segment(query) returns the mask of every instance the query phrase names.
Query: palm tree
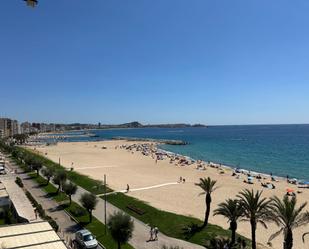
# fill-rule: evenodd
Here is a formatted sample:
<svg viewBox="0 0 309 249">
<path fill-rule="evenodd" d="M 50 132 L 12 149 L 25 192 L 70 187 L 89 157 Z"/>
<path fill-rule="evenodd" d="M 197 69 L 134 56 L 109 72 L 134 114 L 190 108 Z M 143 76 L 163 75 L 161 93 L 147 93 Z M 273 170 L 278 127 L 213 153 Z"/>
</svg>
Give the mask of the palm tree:
<svg viewBox="0 0 309 249">
<path fill-rule="evenodd" d="M 235 199 L 229 199 L 224 202 L 218 204 L 218 208 L 214 211 L 214 215 L 219 215 L 223 216 L 228 219 L 228 222 L 230 222 L 230 228 L 232 232 L 231 243 L 231 245 L 235 244 L 236 239 L 237 221 L 243 214 L 243 209 L 241 205 L 239 200 Z"/>
<path fill-rule="evenodd" d="M 257 191 L 255 194 L 253 190 L 251 190 L 245 189 L 245 190 L 241 192 L 236 196 L 240 198 L 240 205 L 242 206 L 243 210 L 243 220 L 250 221 L 251 229 L 252 249 L 256 249 L 256 232 L 257 224 L 260 223 L 266 228 L 267 228 L 265 221 L 269 220 L 268 219 L 269 213 L 269 205 L 270 201 L 265 198 L 261 198 L 262 192 L 263 191 Z"/>
<path fill-rule="evenodd" d="M 307 206 L 307 202 L 303 203 L 297 209 L 296 204 L 297 204 L 296 197 L 292 197 L 290 200 L 286 194 L 283 199 L 284 200 L 280 200 L 277 196 L 271 198 L 272 202 L 270 206 L 271 212 L 270 219 L 274 222 L 280 227 L 281 227 L 279 231 L 270 236 L 269 241 L 270 241 L 282 233 L 284 234 L 284 238 L 283 249 L 292 249 L 293 245 L 293 230 L 297 228 L 305 225 L 309 222 L 309 218 L 307 214 L 302 210 Z"/>
<path fill-rule="evenodd" d="M 205 203 L 206 201 L 206 206 L 205 217 L 203 225 L 203 228 L 207 226 L 210 212 L 210 207 L 212 199 L 211 197 L 211 193 L 217 189 L 214 187 L 217 181 L 213 180 L 212 181 L 210 177 L 206 178 L 200 178 L 200 182 L 195 184 L 196 185 L 203 189 L 203 192 L 200 194 L 206 194 Z"/>
<path fill-rule="evenodd" d="M 65 193 L 69 196 L 70 204 L 71 206 L 72 200 L 72 195 L 74 195 L 76 193 L 77 189 L 77 185 L 76 185 L 73 183 L 72 182 L 68 182 L 69 183 L 65 183 L 63 186 L 63 189 Z"/>
<path fill-rule="evenodd" d="M 92 212 L 95 208 L 97 204 L 98 201 L 96 196 L 93 194 L 89 193 L 85 193 L 81 196 L 80 201 L 81 203 L 84 208 L 88 211 L 89 215 L 89 222 L 92 222 Z"/>
<path fill-rule="evenodd" d="M 134 225 L 133 221 L 129 215 L 122 213 L 124 212 L 118 211 L 120 212 L 116 212 L 112 215 L 110 217 L 107 224 L 110 231 L 111 235 L 118 245 L 118 249 L 121 249 L 121 245 L 127 243 L 128 241 L 132 236 Z"/>
</svg>

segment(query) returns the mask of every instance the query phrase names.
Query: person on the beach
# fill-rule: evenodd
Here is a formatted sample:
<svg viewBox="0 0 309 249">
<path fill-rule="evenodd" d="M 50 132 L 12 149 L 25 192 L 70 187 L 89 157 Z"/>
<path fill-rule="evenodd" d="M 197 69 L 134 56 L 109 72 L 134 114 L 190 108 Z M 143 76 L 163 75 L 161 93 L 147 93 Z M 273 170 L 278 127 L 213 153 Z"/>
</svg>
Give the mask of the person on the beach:
<svg viewBox="0 0 309 249">
<path fill-rule="evenodd" d="M 179 181 L 180 184 L 182 181 L 182 176 L 180 176 Z"/>
<path fill-rule="evenodd" d="M 159 231 L 157 227 L 156 227 L 152 230 L 154 230 L 154 240 L 158 240 L 158 235 Z"/>
<path fill-rule="evenodd" d="M 128 193 L 130 189 L 129 184 L 127 184 L 127 188 L 126 189 L 127 193 Z"/>
</svg>

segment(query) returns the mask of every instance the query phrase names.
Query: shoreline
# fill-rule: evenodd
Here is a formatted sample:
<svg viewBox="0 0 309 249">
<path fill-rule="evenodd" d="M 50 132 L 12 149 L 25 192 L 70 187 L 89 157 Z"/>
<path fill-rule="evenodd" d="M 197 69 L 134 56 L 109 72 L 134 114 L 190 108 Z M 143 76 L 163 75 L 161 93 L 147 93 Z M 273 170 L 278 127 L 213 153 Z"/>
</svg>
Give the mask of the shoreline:
<svg viewBox="0 0 309 249">
<path fill-rule="evenodd" d="M 186 155 L 173 152 L 160 147 L 160 144 L 165 144 L 169 145 L 182 146 L 188 145 L 189 143 L 182 140 L 164 139 L 155 139 L 147 137 L 143 137 L 139 138 L 135 137 L 116 136 L 111 138 L 106 138 L 98 137 L 101 139 L 88 141 L 87 140 L 79 141 L 74 141 L 73 143 L 82 142 L 94 142 L 107 141 L 111 141 L 115 140 L 115 141 L 142 142 L 146 142 L 155 143 L 157 148 L 168 153 L 177 155 L 190 158 L 192 160 L 197 161 L 201 161 L 205 163 L 209 163 L 211 164 L 218 165 L 227 169 L 232 170 L 238 169 L 243 172 L 249 174 L 260 175 L 264 177 L 270 177 L 272 176 L 279 180 L 287 180 L 287 177 L 276 175 L 272 175 L 268 173 L 260 171 L 255 171 L 250 169 L 250 166 L 247 167 L 247 169 L 238 167 L 235 165 L 229 165 L 219 161 L 210 161 L 212 160 L 206 161 Z M 78 132 L 96 130 L 108 130 L 131 129 L 140 129 L 138 128 L 109 128 L 105 129 L 92 129 L 76 130 L 72 132 Z M 294 175 L 289 175 L 289 179 L 297 180 L 297 182 L 308 182 L 309 179 L 299 179 L 293 176 Z M 68 141 L 64 139 L 60 141 L 58 137 L 55 142 L 68 143 L 73 142 L 73 141 Z M 82 135 L 76 135 L 76 137 L 84 137 L 82 138 L 89 137 L 86 133 Z M 66 131 L 62 133 L 57 133 L 61 136 L 60 134 L 64 135 L 64 134 L 72 131 Z M 39 133 L 45 135 L 51 135 L 51 133 Z M 73 135 L 67 138 L 74 138 L 75 136 Z"/>
<path fill-rule="evenodd" d="M 197 161 L 201 161 L 205 163 L 217 165 L 228 170 L 234 171 L 233 170 L 237 169 L 242 172 L 248 174 L 258 175 L 269 178 L 273 176 L 274 177 L 279 180 L 287 181 L 287 178 L 283 176 L 273 175 L 272 175 L 268 173 L 255 171 L 248 169 L 241 168 L 234 165 L 228 165 L 220 162 L 212 161 L 207 161 L 207 162 L 201 159 L 195 158 L 192 157 L 187 155 L 176 153 L 172 151 L 170 151 L 161 147 L 160 148 L 160 143 L 156 144 L 157 148 L 169 154 L 173 154 L 179 156 L 190 158 L 192 160 Z M 288 178 L 291 179 L 295 179 L 298 181 L 303 182 L 307 182 L 307 179 L 298 179 L 293 176 L 292 176 Z"/>
</svg>

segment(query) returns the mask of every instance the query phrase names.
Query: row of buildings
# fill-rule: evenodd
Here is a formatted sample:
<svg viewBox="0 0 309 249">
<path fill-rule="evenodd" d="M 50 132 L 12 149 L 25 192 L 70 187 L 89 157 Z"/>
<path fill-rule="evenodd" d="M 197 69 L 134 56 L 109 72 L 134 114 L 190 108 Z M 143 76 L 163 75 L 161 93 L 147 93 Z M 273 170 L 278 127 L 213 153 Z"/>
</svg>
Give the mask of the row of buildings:
<svg viewBox="0 0 309 249">
<path fill-rule="evenodd" d="M 20 124 L 19 124 L 17 120 L 13 120 L 8 118 L 1 118 L 0 116 L 0 138 L 10 137 L 15 135 L 18 134 L 41 133 L 50 132 L 60 132 L 74 130 L 95 129 L 106 128 L 105 126 L 100 124 L 101 123 L 95 124 L 82 124 L 78 123 L 68 124 L 43 123 L 36 123 L 24 122 Z"/>
<path fill-rule="evenodd" d="M 27 134 L 35 132 L 51 132 L 60 131 L 59 127 L 55 124 L 37 123 L 24 122 L 20 124 L 19 124 L 17 120 L 13 120 L 8 118 L 1 118 L 0 116 L 0 138 L 10 137 L 15 135 L 18 134 Z"/>
<path fill-rule="evenodd" d="M 8 118 L 0 118 L 0 138 L 14 136 L 12 135 L 19 134 L 20 132 L 20 128 L 17 120 L 13 120 Z"/>
<path fill-rule="evenodd" d="M 48 132 L 54 132 L 58 130 L 56 127 L 56 124 L 37 123 L 36 123 L 24 122 L 25 123 L 21 123 L 20 128 L 21 126 L 21 133 L 27 133 L 25 134 L 36 132 L 43 132 L 41 133 Z"/>
</svg>

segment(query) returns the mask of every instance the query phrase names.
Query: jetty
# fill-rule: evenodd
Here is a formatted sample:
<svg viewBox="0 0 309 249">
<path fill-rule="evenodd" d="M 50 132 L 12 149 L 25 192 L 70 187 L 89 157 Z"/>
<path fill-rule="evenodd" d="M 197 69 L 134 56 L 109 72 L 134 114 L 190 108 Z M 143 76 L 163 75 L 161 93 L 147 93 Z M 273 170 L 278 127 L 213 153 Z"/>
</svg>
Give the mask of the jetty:
<svg viewBox="0 0 309 249">
<path fill-rule="evenodd" d="M 164 144 L 175 145 L 187 145 L 188 143 L 188 142 L 180 140 L 176 140 L 162 139 L 144 138 L 132 137 L 124 137 L 118 136 L 111 139 L 116 140 L 120 140 L 133 141 L 150 142 L 160 143 Z"/>
</svg>

